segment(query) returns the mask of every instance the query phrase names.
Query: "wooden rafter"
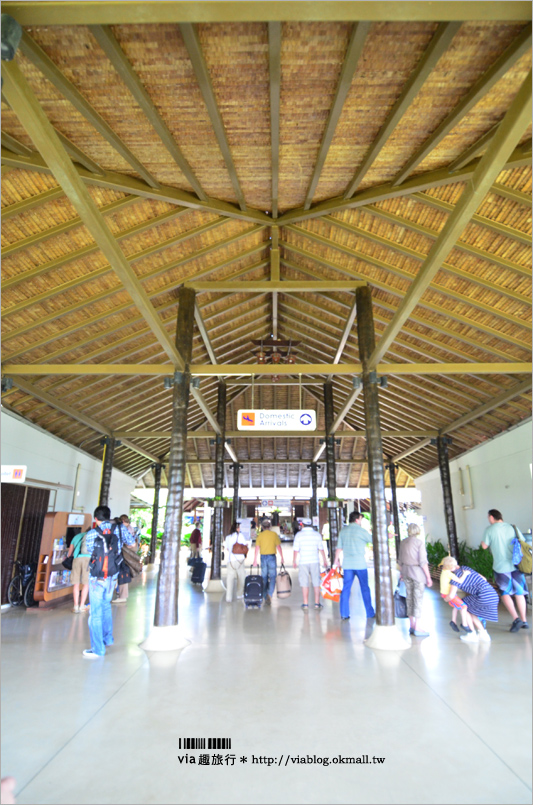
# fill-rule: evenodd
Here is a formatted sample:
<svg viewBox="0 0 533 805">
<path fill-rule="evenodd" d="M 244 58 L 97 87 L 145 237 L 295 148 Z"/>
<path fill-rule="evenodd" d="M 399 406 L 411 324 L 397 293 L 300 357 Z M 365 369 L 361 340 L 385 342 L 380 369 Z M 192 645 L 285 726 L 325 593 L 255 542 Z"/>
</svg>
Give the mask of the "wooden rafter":
<svg viewBox="0 0 533 805">
<path fill-rule="evenodd" d="M 187 160 L 184 157 L 171 132 L 153 103 L 148 93 L 129 62 L 109 27 L 98 25 L 89 27 L 90 31 L 113 65 L 119 75 L 145 114 L 149 122 L 191 186 L 200 199 L 206 201 L 207 197 Z"/>
<path fill-rule="evenodd" d="M 156 189 L 145 182 L 130 176 L 116 172 L 107 171 L 100 175 L 93 174 L 80 166 L 74 166 L 83 182 L 90 185 L 102 187 L 142 197 L 164 201 L 173 204 L 206 211 L 249 222 L 269 225 L 271 221 L 268 215 L 257 210 L 250 209 L 243 211 L 233 204 L 208 197 L 204 202 L 194 195 L 170 186 L 159 185 Z M 50 169 L 40 154 L 34 154 L 30 157 L 15 154 L 2 148 L 1 156 L 2 164 L 17 168 L 32 170 L 45 174 L 52 174 Z"/>
<path fill-rule="evenodd" d="M 438 144 L 469 112 L 505 74 L 531 46 L 531 27 L 527 24 L 517 38 L 491 66 L 476 83 L 467 94 L 408 161 L 392 182 L 393 186 L 401 184 L 417 166 Z"/>
<path fill-rule="evenodd" d="M 443 54 L 444 54 L 462 24 L 458 22 L 443 22 L 439 26 L 421 59 L 405 85 L 400 95 L 375 139 L 364 157 L 346 191 L 343 197 L 351 198 L 364 177 L 375 161 L 383 147 Z"/>
<path fill-rule="evenodd" d="M 508 156 L 519 140 L 530 121 L 531 87 L 531 70 L 509 109 L 486 153 L 480 162 L 471 180 L 430 251 L 416 278 L 412 283 L 398 310 L 369 359 L 369 366 L 374 368 L 382 358 L 428 286 L 458 239 L 470 219 L 502 169 Z"/>
<path fill-rule="evenodd" d="M 203 54 L 197 31 L 194 25 L 187 23 L 181 23 L 180 30 L 187 50 L 214 130 L 220 150 L 224 159 L 233 188 L 241 210 L 246 211 L 246 204 L 237 174 L 223 121 L 217 103 L 210 75 Z"/>
<path fill-rule="evenodd" d="M 335 131 L 338 122 L 365 44 L 366 38 L 370 28 L 370 22 L 358 22 L 353 27 L 337 85 L 336 91 L 323 134 L 313 172 L 304 203 L 305 211 L 310 208 L 314 195 Z"/>
<path fill-rule="evenodd" d="M 115 133 L 106 122 L 86 100 L 70 81 L 66 78 L 41 48 L 29 37 L 27 33 L 23 32 L 20 47 L 21 51 L 43 74 L 56 88 L 92 125 L 151 187 L 158 188 L 159 184 L 156 180 Z M 13 108 L 12 99 L 7 98 Z"/>
<path fill-rule="evenodd" d="M 281 22 L 268 22 L 269 49 L 270 108 L 271 138 L 272 202 L 272 216 L 274 220 L 278 217 L 279 156 L 280 97 L 281 75 Z"/>
</svg>

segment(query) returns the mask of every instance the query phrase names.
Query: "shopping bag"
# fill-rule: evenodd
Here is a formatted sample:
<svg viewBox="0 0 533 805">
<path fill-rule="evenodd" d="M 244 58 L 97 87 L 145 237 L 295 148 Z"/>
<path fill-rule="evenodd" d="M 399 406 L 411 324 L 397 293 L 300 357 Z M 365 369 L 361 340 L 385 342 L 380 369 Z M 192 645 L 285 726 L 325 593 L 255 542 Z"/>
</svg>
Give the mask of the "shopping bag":
<svg viewBox="0 0 533 805">
<path fill-rule="evenodd" d="M 331 568 L 330 570 L 321 574 L 322 579 L 320 589 L 323 598 L 334 601 L 339 602 L 343 584 L 343 578 L 342 571 L 337 568 Z"/>
</svg>

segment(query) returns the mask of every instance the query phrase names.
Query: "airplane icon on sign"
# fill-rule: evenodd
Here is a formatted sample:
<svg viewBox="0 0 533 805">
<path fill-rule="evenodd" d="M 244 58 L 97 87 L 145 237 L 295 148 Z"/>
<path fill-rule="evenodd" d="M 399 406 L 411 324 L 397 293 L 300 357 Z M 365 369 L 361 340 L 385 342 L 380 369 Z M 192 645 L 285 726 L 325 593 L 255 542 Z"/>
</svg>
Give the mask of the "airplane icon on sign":
<svg viewBox="0 0 533 805">
<path fill-rule="evenodd" d="M 243 420 L 248 422 L 253 423 L 253 418 L 250 417 L 245 415 L 244 417 L 243 415 Z"/>
</svg>

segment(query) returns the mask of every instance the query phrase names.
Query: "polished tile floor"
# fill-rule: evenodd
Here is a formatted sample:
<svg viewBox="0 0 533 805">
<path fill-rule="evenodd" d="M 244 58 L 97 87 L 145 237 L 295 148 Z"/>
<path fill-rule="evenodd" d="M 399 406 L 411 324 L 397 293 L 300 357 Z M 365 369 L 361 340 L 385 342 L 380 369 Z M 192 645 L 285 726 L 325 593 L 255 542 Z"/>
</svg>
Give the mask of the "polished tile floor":
<svg viewBox="0 0 533 805">
<path fill-rule="evenodd" d="M 245 610 L 241 600 L 228 605 L 221 594 L 207 594 L 192 586 L 183 562 L 180 592 L 180 622 L 192 643 L 180 653 L 146 653 L 137 646 L 151 628 L 156 579 L 153 571 L 132 585 L 128 606 L 115 608 L 115 644 L 103 660 L 85 661 L 80 652 L 89 645 L 86 615 L 74 615 L 67 605 L 45 613 L 12 609 L 2 614 L 2 772 L 17 777 L 17 803 L 133 803 L 531 803 L 531 633 L 508 633 L 509 616 L 502 610 L 499 623 L 490 627 L 492 644 L 464 644 L 448 626 L 451 609 L 441 601 L 437 588 L 425 592 L 425 614 L 431 637 L 413 640 L 408 651 L 379 652 L 363 646 L 367 624 L 358 587 L 354 585 L 351 620 L 341 623 L 337 604 L 327 603 L 322 611 L 304 613 L 295 572 L 292 596 L 261 611 Z M 185 738 L 230 738 L 231 749 L 183 749 Z"/>
</svg>

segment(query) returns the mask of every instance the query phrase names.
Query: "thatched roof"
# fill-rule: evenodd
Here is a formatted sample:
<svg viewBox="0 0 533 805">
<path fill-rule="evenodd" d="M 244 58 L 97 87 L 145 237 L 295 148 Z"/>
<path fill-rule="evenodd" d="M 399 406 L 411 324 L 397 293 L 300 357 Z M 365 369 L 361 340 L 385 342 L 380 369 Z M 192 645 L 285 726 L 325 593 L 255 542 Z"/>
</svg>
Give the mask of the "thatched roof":
<svg viewBox="0 0 533 805">
<path fill-rule="evenodd" d="M 192 366 L 256 364 L 254 341 L 272 337 L 297 341 L 296 364 L 356 365 L 348 374 L 332 374 L 335 410 L 339 413 L 352 392 L 359 359 L 357 324 L 351 316 L 355 287 L 334 288 L 334 281 L 366 282 L 371 287 L 377 344 L 390 324 L 395 332 L 378 365 L 386 364 L 388 385 L 379 390 L 384 454 L 399 463 L 398 484 L 407 485 L 438 462 L 430 436 L 449 432 L 451 458 L 523 421 L 531 412 L 531 126 L 520 117 L 531 81 L 531 7 L 525 3 L 126 3 L 4 3 L 2 9 L 20 22 L 25 32 L 14 62 L 3 62 L 2 131 L 2 266 L 3 404 L 56 435 L 101 457 L 101 435 L 119 435 L 114 466 L 137 477 L 169 453 L 172 393 L 162 383 L 175 370 L 164 341 L 174 342 L 178 287 L 188 281 L 210 283 L 198 288 Z M 257 486 L 309 486 L 308 463 L 318 451 L 321 437 L 245 438 L 232 434 L 230 443 L 243 466 L 242 484 Z M 320 432 L 324 432 L 323 373 L 301 371 L 272 383 L 268 375 L 238 376 L 234 367 L 228 375 L 227 431 L 236 432 L 236 409 L 252 406 L 266 408 L 315 408 Z M 368 486 L 363 398 L 359 395 L 337 429 L 338 486 Z M 196 395 L 189 408 L 189 449 L 188 482 L 193 488 L 214 484 L 214 436 Z M 400 307 L 415 291 L 415 279 L 432 267 L 434 245 L 443 242 L 453 216 L 459 216 L 460 228 L 406 317 L 397 325 Z M 323 286 L 306 293 L 271 292 L 268 286 L 242 290 L 242 282 L 276 280 L 278 249 L 280 281 L 321 282 Z M 63 146 L 91 199 L 77 204 L 52 161 L 65 159 Z M 85 217 L 91 205 L 125 259 L 111 258 Z M 215 413 L 220 368 L 216 375 L 201 374 L 200 396 Z M 36 125 L 34 98 L 62 140 Z M 459 215 L 470 194 L 476 202 L 470 213 Z M 472 189 L 473 182 L 492 177 L 485 190 Z M 107 374 L 92 374 L 100 364 L 112 365 Z M 122 375 L 116 367 L 124 364 L 137 367 Z"/>
</svg>

